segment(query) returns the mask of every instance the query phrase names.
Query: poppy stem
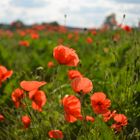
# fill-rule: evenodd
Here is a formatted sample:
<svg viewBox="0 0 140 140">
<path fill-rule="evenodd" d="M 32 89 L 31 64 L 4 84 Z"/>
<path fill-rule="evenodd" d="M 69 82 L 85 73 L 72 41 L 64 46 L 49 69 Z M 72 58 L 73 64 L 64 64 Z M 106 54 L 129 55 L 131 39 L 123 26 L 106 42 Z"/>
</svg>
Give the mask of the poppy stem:
<svg viewBox="0 0 140 140">
<path fill-rule="evenodd" d="M 81 108 L 82 115 L 83 129 L 84 134 L 86 130 L 88 133 L 88 131 L 85 119 L 86 119 L 85 112 L 84 114 L 84 110 L 85 109 Z M 84 94 L 82 93 L 80 93 L 80 97 L 81 105 L 84 104 Z"/>
<path fill-rule="evenodd" d="M 51 94 L 55 93 L 63 88 L 68 87 L 69 87 L 69 84 L 64 84 L 59 87 L 55 89 L 51 92 L 49 93 Z"/>
</svg>

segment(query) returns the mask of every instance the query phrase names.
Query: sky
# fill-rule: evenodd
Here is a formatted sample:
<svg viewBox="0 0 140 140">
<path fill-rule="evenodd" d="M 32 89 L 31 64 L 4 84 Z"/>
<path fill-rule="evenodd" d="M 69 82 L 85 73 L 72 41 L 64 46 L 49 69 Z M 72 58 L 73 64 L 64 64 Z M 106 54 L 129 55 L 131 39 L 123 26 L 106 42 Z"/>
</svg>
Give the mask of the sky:
<svg viewBox="0 0 140 140">
<path fill-rule="evenodd" d="M 131 26 L 136 26 L 138 25 L 138 21 L 140 21 L 140 0 L 0 0 L 0 23 L 10 23 L 16 20 L 21 20 L 25 23 L 28 24 L 37 23 L 48 22 L 57 21 L 59 24 L 64 25 L 76 27 L 100 27 L 105 19 L 105 17 L 112 13 L 116 14 L 117 21 L 121 23 L 124 13 L 126 17 L 123 24 L 127 24 Z M 68 16 L 65 18 L 64 14 Z"/>
</svg>

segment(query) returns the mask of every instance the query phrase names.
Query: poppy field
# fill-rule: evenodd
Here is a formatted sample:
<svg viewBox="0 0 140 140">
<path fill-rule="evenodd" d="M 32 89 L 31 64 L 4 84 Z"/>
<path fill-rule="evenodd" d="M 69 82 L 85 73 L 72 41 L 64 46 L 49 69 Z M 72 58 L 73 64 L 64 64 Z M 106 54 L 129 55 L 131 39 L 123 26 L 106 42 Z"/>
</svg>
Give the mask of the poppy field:
<svg viewBox="0 0 140 140">
<path fill-rule="evenodd" d="M 85 30 L 81 32 L 67 30 L 64 26 L 50 27 L 36 25 L 25 29 L 17 28 L 13 30 L 0 29 L 0 140 L 49 140 L 53 139 L 74 140 L 139 140 L 140 136 L 140 51 L 140 33 L 138 29 L 133 29 L 128 26 L 114 30 L 101 29 Z"/>
</svg>

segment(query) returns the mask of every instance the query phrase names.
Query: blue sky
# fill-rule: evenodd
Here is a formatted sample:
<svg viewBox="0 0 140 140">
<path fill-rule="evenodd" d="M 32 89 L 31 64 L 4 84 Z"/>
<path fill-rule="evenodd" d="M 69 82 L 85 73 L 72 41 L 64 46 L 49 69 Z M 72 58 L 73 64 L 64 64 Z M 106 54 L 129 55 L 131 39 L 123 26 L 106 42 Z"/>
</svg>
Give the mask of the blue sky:
<svg viewBox="0 0 140 140">
<path fill-rule="evenodd" d="M 85 27 L 97 27 L 101 26 L 102 22 L 104 21 L 105 17 L 111 13 L 116 13 L 116 15 L 118 22 L 121 22 L 124 13 L 126 15 L 126 19 L 125 19 L 124 23 L 130 25 L 137 25 L 139 20 L 140 20 L 140 0 L 87 0 L 5 0 L 1 0 L 0 3 L 0 22 L 5 22 L 9 23 L 15 20 L 19 19 L 26 23 L 27 24 L 31 24 L 35 22 L 39 23 L 44 22 L 58 21 L 62 26 L 65 22 L 64 15 L 67 14 L 66 25 L 72 26 Z"/>
</svg>

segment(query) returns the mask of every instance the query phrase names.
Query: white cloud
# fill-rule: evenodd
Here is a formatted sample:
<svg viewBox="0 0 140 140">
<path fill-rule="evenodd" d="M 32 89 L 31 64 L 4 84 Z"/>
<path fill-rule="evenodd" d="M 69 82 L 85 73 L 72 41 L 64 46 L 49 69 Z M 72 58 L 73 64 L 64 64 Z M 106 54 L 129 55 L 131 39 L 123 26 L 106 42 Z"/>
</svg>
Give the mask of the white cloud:
<svg viewBox="0 0 140 140">
<path fill-rule="evenodd" d="M 33 8 L 36 7 L 43 7 L 48 3 L 44 0 L 29 0 L 31 1 L 27 0 L 12 0 L 10 1 L 10 5 L 11 5 L 19 7 Z"/>
<path fill-rule="evenodd" d="M 64 15 L 67 14 L 66 24 L 71 26 L 88 27 L 92 27 L 94 26 L 99 27 L 102 23 L 104 20 L 105 16 L 106 16 L 111 13 L 116 13 L 119 23 L 122 19 L 123 14 L 127 14 L 126 15 L 125 23 L 130 25 L 137 24 L 139 16 L 140 3 L 136 2 L 138 0 L 135 0 L 135 2 L 131 2 L 130 0 L 126 0 L 124 1 L 129 1 L 129 3 L 125 2 L 120 2 L 120 0 L 96 0 L 96 2 L 92 0 L 28 0 L 28 4 L 26 0 L 6 0 L 4 1 L 0 1 L 0 14 L 1 12 L 0 21 L 3 22 L 11 22 L 15 20 L 20 19 L 24 21 L 25 23 L 30 24 L 36 22 L 40 23 L 42 22 L 46 22 L 57 21 L 61 24 L 64 24 Z"/>
</svg>

